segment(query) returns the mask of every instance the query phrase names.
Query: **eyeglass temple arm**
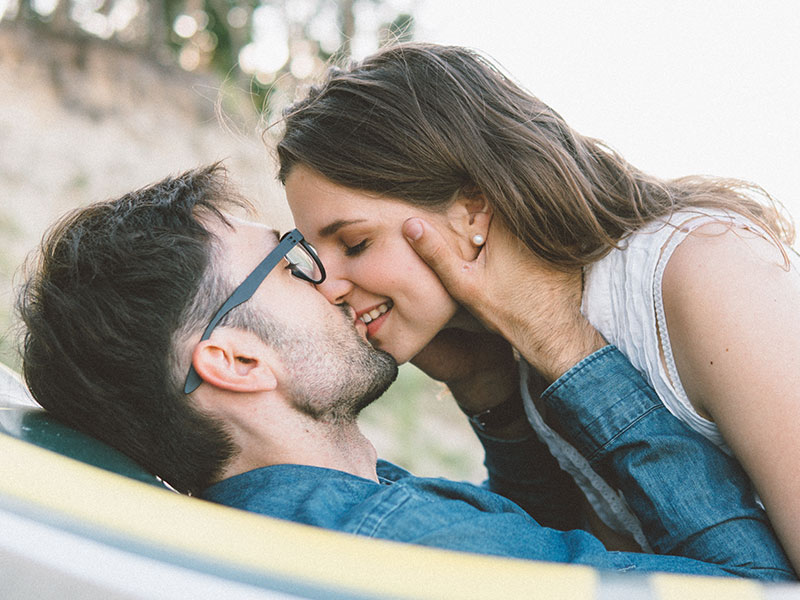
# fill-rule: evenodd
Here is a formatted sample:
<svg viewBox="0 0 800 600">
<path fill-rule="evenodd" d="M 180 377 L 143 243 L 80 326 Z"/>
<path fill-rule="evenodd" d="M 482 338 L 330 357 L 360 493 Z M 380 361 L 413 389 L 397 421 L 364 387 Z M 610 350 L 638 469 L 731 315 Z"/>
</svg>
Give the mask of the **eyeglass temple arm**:
<svg viewBox="0 0 800 600">
<path fill-rule="evenodd" d="M 282 258 L 287 254 L 289 250 L 303 239 L 301 235 L 293 235 L 298 230 L 294 230 L 282 238 L 278 245 L 269 254 L 233 292 L 214 315 L 199 341 L 204 341 L 210 338 L 211 333 L 226 314 L 239 305 L 250 299 L 267 276 Z M 184 387 L 184 394 L 190 394 L 203 382 L 191 363 Z"/>
</svg>

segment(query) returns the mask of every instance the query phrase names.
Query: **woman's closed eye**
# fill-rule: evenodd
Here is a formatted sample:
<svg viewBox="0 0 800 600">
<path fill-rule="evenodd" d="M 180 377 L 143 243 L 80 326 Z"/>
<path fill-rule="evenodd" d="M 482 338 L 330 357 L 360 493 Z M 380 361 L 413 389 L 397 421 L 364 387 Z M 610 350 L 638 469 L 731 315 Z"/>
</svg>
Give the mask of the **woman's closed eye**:
<svg viewBox="0 0 800 600">
<path fill-rule="evenodd" d="M 347 244 L 344 244 L 344 254 L 349 257 L 356 256 L 365 250 L 367 246 L 367 240 L 365 239 L 360 242 L 352 246 L 348 246 Z"/>
</svg>

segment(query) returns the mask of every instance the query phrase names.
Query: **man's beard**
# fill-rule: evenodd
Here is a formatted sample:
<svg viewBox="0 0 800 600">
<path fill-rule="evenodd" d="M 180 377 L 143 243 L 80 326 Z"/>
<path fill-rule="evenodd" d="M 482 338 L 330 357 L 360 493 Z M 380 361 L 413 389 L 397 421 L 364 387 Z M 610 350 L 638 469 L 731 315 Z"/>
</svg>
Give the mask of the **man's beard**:
<svg viewBox="0 0 800 600">
<path fill-rule="evenodd" d="M 323 327 L 293 327 L 281 332 L 278 340 L 272 340 L 274 346 L 279 352 L 289 377 L 287 388 L 288 396 L 298 410 L 319 421 L 334 423 L 345 423 L 354 422 L 361 410 L 380 397 L 397 376 L 398 366 L 394 358 L 385 351 L 375 349 L 359 335 L 352 321 L 352 315 L 342 305 L 343 321 L 326 322 Z"/>
</svg>

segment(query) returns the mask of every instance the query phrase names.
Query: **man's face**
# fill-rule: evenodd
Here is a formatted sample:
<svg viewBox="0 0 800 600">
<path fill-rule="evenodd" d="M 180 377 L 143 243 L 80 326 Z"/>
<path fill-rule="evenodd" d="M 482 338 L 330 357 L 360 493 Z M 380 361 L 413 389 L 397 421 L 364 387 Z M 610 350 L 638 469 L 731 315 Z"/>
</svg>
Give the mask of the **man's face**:
<svg viewBox="0 0 800 600">
<path fill-rule="evenodd" d="M 387 353 L 373 348 L 366 340 L 366 327 L 349 306 L 330 304 L 314 285 L 293 276 L 285 264 L 278 264 L 262 283 L 252 298 L 236 310 L 246 310 L 249 329 L 261 336 L 279 357 L 278 373 L 279 383 L 285 395 L 297 409 L 318 420 L 333 421 L 352 421 L 362 409 L 380 396 L 397 376 L 397 362 Z M 259 224 L 231 218 L 233 229 L 222 226 L 216 231 L 224 246 L 221 269 L 234 285 L 238 285 L 278 242 L 277 232 Z"/>
</svg>

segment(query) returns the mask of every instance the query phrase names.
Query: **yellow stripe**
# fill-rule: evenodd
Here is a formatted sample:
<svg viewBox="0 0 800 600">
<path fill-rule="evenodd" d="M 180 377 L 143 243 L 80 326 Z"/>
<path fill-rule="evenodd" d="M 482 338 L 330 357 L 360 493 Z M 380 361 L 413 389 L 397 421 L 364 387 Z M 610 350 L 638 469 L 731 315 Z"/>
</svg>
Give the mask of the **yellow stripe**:
<svg viewBox="0 0 800 600">
<path fill-rule="evenodd" d="M 652 588 L 656 594 L 657 600 L 706 600 L 710 599 L 739 600 L 762 600 L 762 586 L 755 581 L 736 578 L 719 578 L 666 574 L 654 574 L 650 579 Z"/>
<path fill-rule="evenodd" d="M 174 494 L 78 462 L 0 434 L 0 456 L 4 457 L 0 475 L 0 495 L 17 499 L 29 505 L 126 538 L 225 565 L 239 567 L 281 579 L 285 578 L 328 589 L 412 599 L 485 599 L 501 593 L 503 598 L 586 600 L 594 597 L 597 581 L 596 571 L 587 567 L 485 557 L 362 538 L 263 517 Z"/>
</svg>

